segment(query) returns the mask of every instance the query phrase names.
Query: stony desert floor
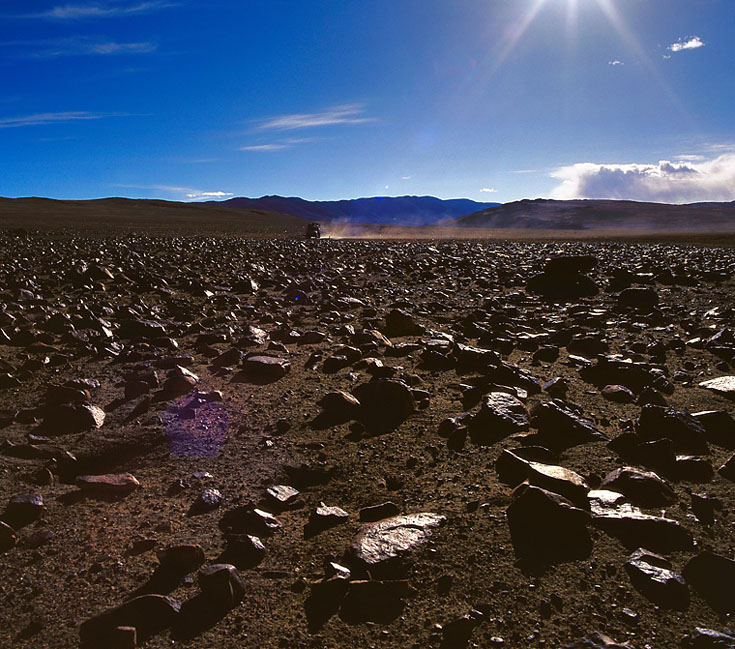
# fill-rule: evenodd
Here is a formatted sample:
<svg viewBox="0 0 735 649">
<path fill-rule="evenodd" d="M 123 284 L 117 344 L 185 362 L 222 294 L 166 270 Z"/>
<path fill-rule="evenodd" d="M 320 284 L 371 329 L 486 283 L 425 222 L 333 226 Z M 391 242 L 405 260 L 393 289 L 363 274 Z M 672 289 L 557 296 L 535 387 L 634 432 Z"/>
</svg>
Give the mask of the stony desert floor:
<svg viewBox="0 0 735 649">
<path fill-rule="evenodd" d="M 733 404 L 726 391 L 701 388 L 699 383 L 734 373 L 734 249 L 681 243 L 320 240 L 182 236 L 49 234 L 5 230 L 0 238 L 0 521 L 0 647 L 57 648 L 96 647 L 189 647 L 636 647 L 733 647 L 735 486 Z"/>
</svg>

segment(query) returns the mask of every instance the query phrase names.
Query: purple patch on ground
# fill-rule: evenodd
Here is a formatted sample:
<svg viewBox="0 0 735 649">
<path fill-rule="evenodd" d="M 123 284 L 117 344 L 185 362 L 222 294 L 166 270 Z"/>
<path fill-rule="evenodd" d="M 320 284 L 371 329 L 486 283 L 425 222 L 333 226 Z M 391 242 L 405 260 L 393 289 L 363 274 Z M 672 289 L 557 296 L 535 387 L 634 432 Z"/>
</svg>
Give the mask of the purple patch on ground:
<svg viewBox="0 0 735 649">
<path fill-rule="evenodd" d="M 162 413 L 162 417 L 170 447 L 171 455 L 182 457 L 213 457 L 217 456 L 226 440 L 230 418 L 221 402 L 207 402 L 196 395 L 192 397 L 188 397 L 174 404 Z"/>
</svg>

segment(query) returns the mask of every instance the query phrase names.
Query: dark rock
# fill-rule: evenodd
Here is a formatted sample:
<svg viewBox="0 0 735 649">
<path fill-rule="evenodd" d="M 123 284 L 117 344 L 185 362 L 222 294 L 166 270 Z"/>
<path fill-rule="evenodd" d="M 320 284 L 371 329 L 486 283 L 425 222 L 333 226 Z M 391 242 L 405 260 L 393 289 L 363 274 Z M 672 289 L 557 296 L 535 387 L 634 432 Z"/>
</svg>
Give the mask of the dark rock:
<svg viewBox="0 0 735 649">
<path fill-rule="evenodd" d="M 682 455 L 684 456 L 676 456 L 676 461 L 672 471 L 677 480 L 702 483 L 711 481 L 714 476 L 714 471 L 712 466 L 708 461 L 703 458 L 696 456 Z"/>
<path fill-rule="evenodd" d="M 503 450 L 495 465 L 500 480 L 514 487 L 527 480 L 530 484 L 563 496 L 578 506 L 584 508 L 588 507 L 586 497 L 590 487 L 583 478 L 574 472 L 563 467 L 524 459 L 512 451 Z"/>
<path fill-rule="evenodd" d="M 442 649 L 462 649 L 468 645 L 472 635 L 479 621 L 470 615 L 466 615 L 455 619 L 444 625 L 442 629 L 442 641 L 440 647 Z"/>
<path fill-rule="evenodd" d="M 604 398 L 615 403 L 633 403 L 636 399 L 635 394 L 630 390 L 624 386 L 620 385 L 607 385 L 602 389 L 601 393 Z"/>
<path fill-rule="evenodd" d="M 220 559 L 233 564 L 240 569 L 246 569 L 254 567 L 261 563 L 265 557 L 266 549 L 261 540 L 256 536 L 245 534 L 227 534 L 226 539 L 226 549 Z"/>
<path fill-rule="evenodd" d="M 407 384 L 402 381 L 393 379 L 378 379 L 360 385 L 354 388 L 353 393 L 361 403 L 360 418 L 369 430 L 375 432 L 382 432 L 394 429 L 415 411 L 415 403 L 411 390 Z"/>
<path fill-rule="evenodd" d="M 157 551 L 157 556 L 161 568 L 166 571 L 180 575 L 184 575 L 195 570 L 206 561 L 204 552 L 201 546 L 196 544 L 183 544 L 185 545 L 170 546 Z"/>
<path fill-rule="evenodd" d="M 45 509 L 42 496 L 38 494 L 22 494 L 12 496 L 2 516 L 2 520 L 13 528 L 18 529 L 32 522 L 38 518 L 44 513 Z"/>
<path fill-rule="evenodd" d="M 516 489 L 516 497 L 507 510 L 507 518 L 516 555 L 520 560 L 543 564 L 588 557 L 592 548 L 592 541 L 586 526 L 590 521 L 589 513 L 575 506 L 568 500 L 560 495 L 535 486 L 522 485 Z"/>
<path fill-rule="evenodd" d="M 553 450 L 556 449 L 560 450 L 595 441 L 609 441 L 608 437 L 596 428 L 593 424 L 576 413 L 563 402 L 556 400 L 550 402 L 542 402 L 533 407 L 531 411 L 531 425 L 538 429 L 538 436 L 540 444 Z"/>
<path fill-rule="evenodd" d="M 718 554 L 708 551 L 703 551 L 688 561 L 683 570 L 683 576 L 696 592 L 702 596 L 713 609 L 720 613 L 731 613 L 735 611 L 735 590 L 732 586 L 735 582 L 735 561 Z"/>
<path fill-rule="evenodd" d="M 270 536 L 281 527 L 280 522 L 271 514 L 257 508 L 250 504 L 231 509 L 223 515 L 219 522 L 219 527 L 222 532 L 226 534 L 242 534 L 251 535 L 259 537 Z"/>
<path fill-rule="evenodd" d="M 80 432 L 101 427 L 105 420 L 105 413 L 103 409 L 97 406 L 86 403 L 74 403 L 72 404 L 63 404 L 47 408 L 43 426 L 44 430 L 51 434 Z"/>
<path fill-rule="evenodd" d="M 318 403 L 324 410 L 326 415 L 331 417 L 336 420 L 345 421 L 355 418 L 359 415 L 361 405 L 359 400 L 348 392 L 341 391 L 327 393 Z"/>
<path fill-rule="evenodd" d="M 527 411 L 523 403 L 515 397 L 504 392 L 492 392 L 484 397 L 481 409 L 472 420 L 471 427 L 473 441 L 485 444 L 494 443 L 516 432 L 528 430 L 529 420 Z"/>
<path fill-rule="evenodd" d="M 655 440 L 664 437 L 672 440 L 676 451 L 698 455 L 707 454 L 709 450 L 706 440 L 706 431 L 702 424 L 690 414 L 676 410 L 672 408 L 653 405 L 647 405 L 642 408 L 636 428 L 638 434 L 645 440 Z"/>
<path fill-rule="evenodd" d="M 0 553 L 6 552 L 14 547 L 17 543 L 18 539 L 13 528 L 4 522 L 0 520 Z"/>
<path fill-rule="evenodd" d="M 223 499 L 221 494 L 217 489 L 211 488 L 207 488 L 202 491 L 191 506 L 188 513 L 191 515 L 201 514 L 217 508 L 221 505 Z"/>
<path fill-rule="evenodd" d="M 187 394 L 195 387 L 199 380 L 197 376 L 184 367 L 176 366 L 167 372 L 167 377 L 162 387 L 162 395 L 168 398 Z"/>
<path fill-rule="evenodd" d="M 735 482 L 735 455 L 733 455 L 718 469 L 718 473 L 723 477 L 731 481 Z"/>
<path fill-rule="evenodd" d="M 657 292 L 652 288 L 625 288 L 618 296 L 617 301 L 621 306 L 633 308 L 645 312 L 649 312 L 655 308 L 658 304 L 659 300 Z"/>
<path fill-rule="evenodd" d="M 392 309 L 386 316 L 386 327 L 385 331 L 388 336 L 402 336 L 419 335 L 423 333 L 423 328 L 415 322 L 414 317 L 402 310 L 398 309 Z"/>
<path fill-rule="evenodd" d="M 677 573 L 673 571 L 670 562 L 659 556 L 642 549 L 637 549 L 625 563 L 625 568 L 633 586 L 647 598 L 661 607 L 683 611 L 689 607 L 689 591 L 684 579 Z"/>
<path fill-rule="evenodd" d="M 564 256 L 551 257 L 547 260 L 544 267 L 544 272 L 556 275 L 568 275 L 576 273 L 587 273 L 592 271 L 597 265 L 597 257 L 590 255 L 568 255 Z"/>
<path fill-rule="evenodd" d="M 373 522 L 396 516 L 400 513 L 400 508 L 395 504 L 391 502 L 387 502 L 381 504 L 365 507 L 359 511 L 359 518 L 361 522 Z"/>
<path fill-rule="evenodd" d="M 601 484 L 601 488 L 619 492 L 624 494 L 631 503 L 644 507 L 664 507 L 676 502 L 677 498 L 672 488 L 661 478 L 657 474 L 629 467 L 623 467 L 613 471 L 606 476 Z"/>
<path fill-rule="evenodd" d="M 203 594 L 216 602 L 218 606 L 228 610 L 234 607 L 245 597 L 245 586 L 235 566 L 228 564 L 211 564 L 201 569 L 198 574 L 198 581 Z"/>
<path fill-rule="evenodd" d="M 704 428 L 707 441 L 731 450 L 735 450 L 735 421 L 727 411 L 721 410 L 696 412 L 692 415 Z"/>
</svg>

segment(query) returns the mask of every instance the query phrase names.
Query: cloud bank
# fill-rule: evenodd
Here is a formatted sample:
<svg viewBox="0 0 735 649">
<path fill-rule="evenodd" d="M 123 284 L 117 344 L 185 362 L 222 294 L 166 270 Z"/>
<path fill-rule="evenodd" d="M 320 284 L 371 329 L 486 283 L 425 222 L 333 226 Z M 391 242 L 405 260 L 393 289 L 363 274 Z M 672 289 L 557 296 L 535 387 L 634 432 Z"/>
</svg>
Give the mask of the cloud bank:
<svg viewBox="0 0 735 649">
<path fill-rule="evenodd" d="M 550 194 L 551 198 L 564 200 L 580 198 L 632 200 L 671 203 L 687 203 L 709 201 L 735 201 L 735 154 L 729 153 L 710 160 L 673 162 L 661 161 L 657 164 L 611 164 L 581 163 L 563 167 L 555 171 L 551 176 L 562 182 Z"/>
</svg>

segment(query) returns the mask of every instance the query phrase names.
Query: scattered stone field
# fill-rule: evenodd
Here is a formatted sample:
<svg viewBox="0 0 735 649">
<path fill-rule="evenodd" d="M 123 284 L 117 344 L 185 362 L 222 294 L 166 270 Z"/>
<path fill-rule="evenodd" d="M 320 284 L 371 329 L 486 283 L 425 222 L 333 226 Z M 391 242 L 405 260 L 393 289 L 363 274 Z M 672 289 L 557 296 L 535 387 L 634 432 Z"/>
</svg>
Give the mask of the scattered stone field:
<svg viewBox="0 0 735 649">
<path fill-rule="evenodd" d="M 0 647 L 56 648 L 373 648 L 721 649 L 735 646 L 735 248 L 659 243 L 422 240 L 415 241 L 34 233 L 0 230 Z"/>
</svg>

